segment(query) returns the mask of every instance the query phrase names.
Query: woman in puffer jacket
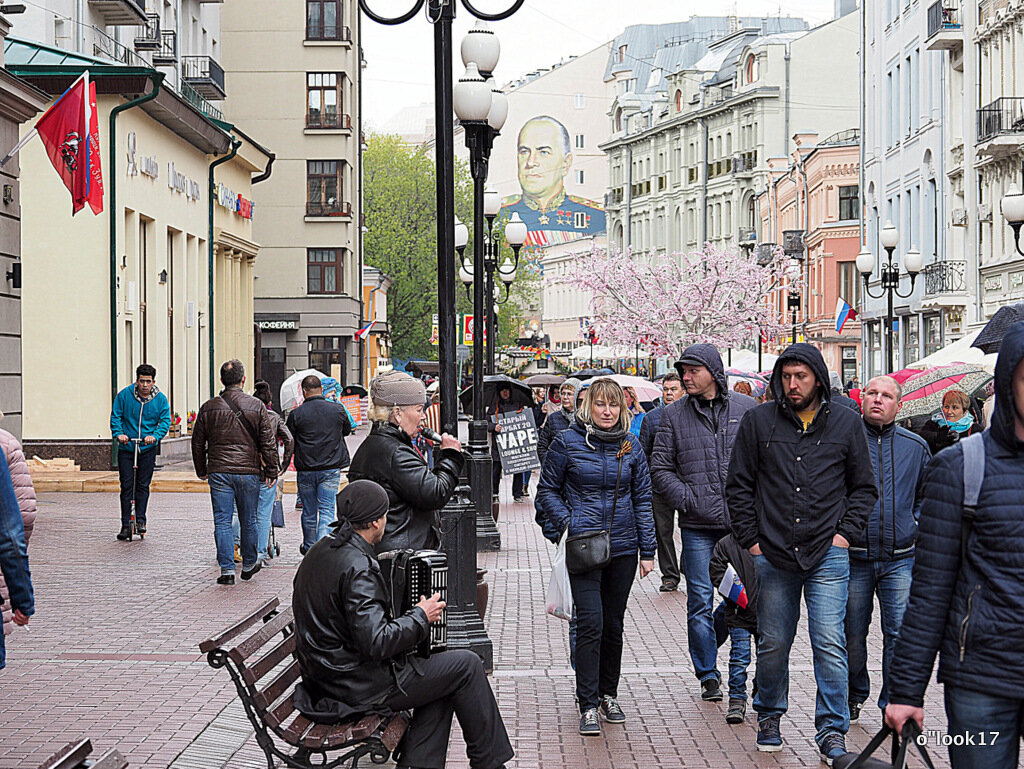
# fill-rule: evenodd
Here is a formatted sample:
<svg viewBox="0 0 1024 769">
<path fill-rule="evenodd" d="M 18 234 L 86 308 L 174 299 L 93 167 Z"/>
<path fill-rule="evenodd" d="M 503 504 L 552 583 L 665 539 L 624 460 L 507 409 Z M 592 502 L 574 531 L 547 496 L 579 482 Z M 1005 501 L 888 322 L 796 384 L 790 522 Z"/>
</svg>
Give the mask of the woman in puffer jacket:
<svg viewBox="0 0 1024 769">
<path fill-rule="evenodd" d="M 7 431 L 0 429 L 0 447 L 3 451 L 4 458 L 8 464 L 24 525 L 26 545 L 29 541 L 36 516 L 36 498 L 25 456 L 17 439 Z M 0 595 L 3 599 L 2 612 L 4 635 L 10 635 L 14 626 L 9 591 L 0 573 Z"/>
<path fill-rule="evenodd" d="M 601 735 L 600 717 L 613 724 L 625 723 L 626 717 L 617 700 L 621 664 L 624 615 L 639 556 L 641 579 L 653 569 L 656 543 L 651 504 L 651 483 L 646 457 L 635 436 L 628 431 L 631 419 L 622 388 L 611 379 L 599 378 L 590 385 L 570 428 L 557 434 L 550 445 L 539 482 L 536 506 L 546 536 L 556 542 L 567 528 L 569 536 L 609 530 L 611 541 L 611 560 L 604 566 L 582 574 L 569 574 L 577 616 L 576 663 L 576 690 L 581 716 L 579 730 L 582 735 Z"/>
</svg>

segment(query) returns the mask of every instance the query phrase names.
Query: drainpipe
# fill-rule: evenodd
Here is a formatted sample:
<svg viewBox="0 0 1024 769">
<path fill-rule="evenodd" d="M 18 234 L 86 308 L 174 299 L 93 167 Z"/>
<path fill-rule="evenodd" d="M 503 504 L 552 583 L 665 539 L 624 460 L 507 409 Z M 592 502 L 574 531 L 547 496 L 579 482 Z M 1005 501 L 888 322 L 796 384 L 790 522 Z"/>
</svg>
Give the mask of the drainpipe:
<svg viewBox="0 0 1024 769">
<path fill-rule="evenodd" d="M 790 80 L 791 44 L 787 43 L 785 47 L 785 54 L 784 58 L 785 64 L 785 96 L 784 119 L 784 138 L 783 155 L 789 155 L 788 144 L 790 138 Z"/>
<path fill-rule="evenodd" d="M 110 347 L 111 385 L 112 398 L 116 397 L 119 387 L 118 373 L 117 316 L 117 181 L 116 117 L 122 112 L 154 99 L 159 93 L 164 77 L 163 73 L 153 72 L 150 76 L 152 83 L 152 90 L 142 96 L 112 108 L 109 117 L 109 150 L 108 157 L 109 171 L 107 177 L 108 188 L 109 246 L 109 258 Z"/>
<path fill-rule="evenodd" d="M 865 162 L 865 109 L 862 105 L 859 111 L 860 124 L 858 142 L 859 146 L 858 151 L 859 166 L 858 171 L 858 196 L 860 204 L 860 214 L 858 218 L 859 239 L 861 248 L 865 247 L 865 238 L 864 223 L 866 207 L 864 168 Z M 861 19 L 859 57 L 860 68 L 859 91 L 860 104 L 866 105 L 866 57 L 865 53 L 866 35 L 866 2 L 860 0 L 859 5 Z"/>
<path fill-rule="evenodd" d="M 228 154 L 211 162 L 209 167 L 208 190 L 208 337 L 209 398 L 213 398 L 215 394 L 214 322 L 214 171 L 216 167 L 233 159 L 241 145 L 241 141 L 232 137 L 231 150 Z M 269 173 L 269 168 L 263 173 Z"/>
<path fill-rule="evenodd" d="M 810 257 L 809 252 L 806 248 L 806 239 L 804 242 L 805 282 L 804 297 L 805 301 L 804 316 L 804 330 L 805 342 L 807 337 L 807 329 L 811 307 L 811 292 Z M 797 161 L 797 168 L 803 180 L 804 201 L 803 214 L 803 221 L 804 239 L 809 232 L 809 195 L 807 175 L 804 169 L 804 158 Z"/>
<path fill-rule="evenodd" d="M 632 160 L 632 144 L 627 142 L 626 148 L 627 154 L 627 175 L 625 205 L 625 217 L 626 225 L 624 229 L 625 251 L 629 252 L 632 246 L 631 231 L 631 208 L 633 171 Z"/>
<path fill-rule="evenodd" d="M 261 174 L 251 179 L 251 184 L 254 185 L 267 180 L 271 175 L 274 162 L 276 159 L 276 153 L 269 153 L 269 160 L 265 169 Z"/>
</svg>

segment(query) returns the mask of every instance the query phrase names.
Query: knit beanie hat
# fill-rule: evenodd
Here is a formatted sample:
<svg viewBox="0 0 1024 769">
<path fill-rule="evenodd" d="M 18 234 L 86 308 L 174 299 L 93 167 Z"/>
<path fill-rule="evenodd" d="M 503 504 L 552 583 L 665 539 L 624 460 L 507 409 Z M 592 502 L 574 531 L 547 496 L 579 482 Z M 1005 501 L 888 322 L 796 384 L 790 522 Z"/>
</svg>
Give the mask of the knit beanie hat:
<svg viewBox="0 0 1024 769">
<path fill-rule="evenodd" d="M 390 371 L 374 378 L 371 383 L 370 396 L 372 403 L 379 406 L 404 406 L 423 405 L 426 401 L 426 393 L 424 384 L 419 380 L 405 373 L 397 371 Z"/>
<path fill-rule="evenodd" d="M 573 387 L 573 406 L 575 406 L 575 398 L 583 381 L 573 377 L 570 377 L 563 382 L 560 386 L 560 388 L 569 387 Z"/>
</svg>

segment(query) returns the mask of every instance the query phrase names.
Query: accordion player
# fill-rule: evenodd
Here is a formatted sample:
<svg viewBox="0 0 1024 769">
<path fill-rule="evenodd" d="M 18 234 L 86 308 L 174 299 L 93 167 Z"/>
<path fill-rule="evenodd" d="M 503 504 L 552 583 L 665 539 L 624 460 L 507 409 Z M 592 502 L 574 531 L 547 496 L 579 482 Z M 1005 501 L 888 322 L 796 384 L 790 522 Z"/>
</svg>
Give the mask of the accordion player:
<svg viewBox="0 0 1024 769">
<path fill-rule="evenodd" d="M 379 564 L 390 593 L 392 616 L 399 617 L 417 605 L 421 596 L 430 596 L 437 593 L 442 601 L 447 601 L 448 566 L 446 553 L 440 551 L 403 549 L 385 552 L 377 556 Z M 431 654 L 444 651 L 447 647 L 447 609 L 442 609 L 441 618 L 429 626 L 428 638 L 415 649 L 417 656 L 428 658 Z"/>
</svg>

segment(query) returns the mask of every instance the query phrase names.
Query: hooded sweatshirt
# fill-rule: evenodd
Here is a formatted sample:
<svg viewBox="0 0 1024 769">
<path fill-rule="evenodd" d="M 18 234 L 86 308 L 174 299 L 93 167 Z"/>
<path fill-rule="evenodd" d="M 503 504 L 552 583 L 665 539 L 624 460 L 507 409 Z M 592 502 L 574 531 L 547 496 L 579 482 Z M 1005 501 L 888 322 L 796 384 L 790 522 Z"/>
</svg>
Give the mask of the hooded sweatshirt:
<svg viewBox="0 0 1024 769">
<path fill-rule="evenodd" d="M 820 352 L 811 345 L 800 343 L 789 346 L 775 365 L 769 386 L 774 400 L 748 411 L 740 425 L 730 461 L 726 493 L 733 533 L 741 546 L 748 549 L 758 543 L 764 555 L 777 568 L 800 572 L 813 569 L 827 553 L 837 533 L 852 543 L 859 542 L 878 494 L 860 416 L 850 408 L 831 406 L 828 371 Z M 807 429 L 787 399 L 782 382 L 783 366 L 792 362 L 805 363 L 814 372 L 821 404 Z"/>
<path fill-rule="evenodd" d="M 937 653 L 939 657 L 938 680 L 946 686 L 981 692 L 989 696 L 1019 700 L 1024 686 L 1024 595 L 1024 529 L 1021 525 L 1021 502 L 1024 485 L 1024 442 L 1016 436 L 1014 414 L 1024 415 L 1024 403 L 1015 401 L 1012 384 L 1014 371 L 1024 357 L 1024 321 L 1012 325 L 1002 340 L 995 370 L 995 407 L 991 428 L 983 433 L 985 460 L 981 490 L 968 536 L 966 564 L 961 562 L 963 483 L 963 448 L 958 444 L 943 450 L 933 458 L 925 471 L 913 584 L 890 669 L 889 701 L 921 707 Z"/>
</svg>

